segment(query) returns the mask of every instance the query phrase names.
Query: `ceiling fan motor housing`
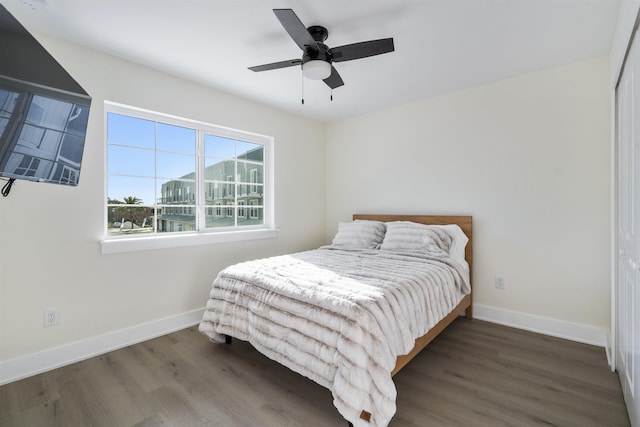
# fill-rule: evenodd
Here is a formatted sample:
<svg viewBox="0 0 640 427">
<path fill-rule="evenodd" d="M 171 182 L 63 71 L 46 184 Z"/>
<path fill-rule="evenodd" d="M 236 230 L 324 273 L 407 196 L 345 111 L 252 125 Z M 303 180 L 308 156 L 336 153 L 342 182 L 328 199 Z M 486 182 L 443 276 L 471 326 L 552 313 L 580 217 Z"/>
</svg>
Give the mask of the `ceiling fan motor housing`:
<svg viewBox="0 0 640 427">
<path fill-rule="evenodd" d="M 316 60 L 321 60 L 326 62 L 331 63 L 333 59 L 328 46 L 318 41 L 318 48 L 320 49 L 316 50 L 310 47 L 305 49 L 302 59 L 302 65 L 309 61 Z"/>
<path fill-rule="evenodd" d="M 321 60 L 330 63 L 332 62 L 332 56 L 327 45 L 323 43 L 328 37 L 328 31 L 325 27 L 319 26 L 311 26 L 306 29 L 317 43 L 317 48 L 314 46 L 307 46 L 305 47 L 302 59 L 302 64 L 312 60 Z"/>
</svg>

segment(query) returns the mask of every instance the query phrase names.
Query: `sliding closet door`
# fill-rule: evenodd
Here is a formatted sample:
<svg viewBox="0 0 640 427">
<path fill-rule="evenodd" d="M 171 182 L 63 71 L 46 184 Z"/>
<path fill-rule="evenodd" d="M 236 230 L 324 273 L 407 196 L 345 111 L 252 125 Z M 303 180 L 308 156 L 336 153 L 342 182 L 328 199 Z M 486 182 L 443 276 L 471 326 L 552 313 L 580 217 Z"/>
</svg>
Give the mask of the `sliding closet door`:
<svg viewBox="0 0 640 427">
<path fill-rule="evenodd" d="M 616 92 L 617 102 L 618 181 L 618 229 L 617 302 L 617 339 L 616 364 L 620 378 L 632 426 L 640 427 L 640 217 L 640 42 L 636 33 Z"/>
</svg>

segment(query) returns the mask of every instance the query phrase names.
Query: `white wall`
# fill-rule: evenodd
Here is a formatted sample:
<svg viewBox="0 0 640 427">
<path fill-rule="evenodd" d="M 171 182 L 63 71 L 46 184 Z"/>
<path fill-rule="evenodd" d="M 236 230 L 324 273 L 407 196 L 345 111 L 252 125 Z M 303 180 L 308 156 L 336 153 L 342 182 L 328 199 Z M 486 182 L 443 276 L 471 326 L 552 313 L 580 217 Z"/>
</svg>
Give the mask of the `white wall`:
<svg viewBox="0 0 640 427">
<path fill-rule="evenodd" d="M 474 215 L 475 303 L 602 328 L 609 328 L 609 60 L 605 56 L 342 121 L 324 125 L 56 40 L 44 38 L 43 43 L 94 98 L 80 186 L 75 188 L 18 181 L 9 197 L 0 200 L 0 363 L 61 346 L 195 310 L 204 306 L 212 278 L 224 266 L 241 260 L 311 248 L 331 240 L 338 221 L 349 219 L 352 213 L 453 213 Z M 101 256 L 104 186 L 104 99 L 275 137 L 276 177 L 276 217 L 280 232 L 274 239 Z M 48 328 L 42 327 L 43 308 L 59 307 L 61 324 Z M 505 276 L 507 290 L 496 290 L 493 284 L 496 273 Z"/>
<path fill-rule="evenodd" d="M 43 38 L 42 43 L 68 70 L 93 98 L 88 134 L 79 186 L 75 188 L 22 181 L 16 182 L 9 197 L 0 199 L 0 362 L 163 318 L 177 315 L 204 307 L 212 279 L 223 266 L 242 260 L 316 247 L 324 242 L 324 187 L 325 129 L 324 125 L 191 83 L 148 69 L 53 39 Z M 100 243 L 103 231 L 104 176 L 104 100 L 112 101 L 275 137 L 276 222 L 280 230 L 277 238 L 263 240 L 101 256 Z M 59 307 L 60 323 L 56 327 L 43 328 L 43 308 Z"/>
<path fill-rule="evenodd" d="M 605 56 L 454 93 L 330 124 L 327 130 L 327 242 L 334 235 L 338 221 L 350 219 L 351 213 L 410 213 L 471 214 L 474 220 L 474 300 L 476 304 L 600 328 L 609 328 L 609 232 L 610 228 L 609 149 L 609 58 Z M 504 275 L 506 290 L 497 290 L 494 285 L 494 275 Z"/>
</svg>

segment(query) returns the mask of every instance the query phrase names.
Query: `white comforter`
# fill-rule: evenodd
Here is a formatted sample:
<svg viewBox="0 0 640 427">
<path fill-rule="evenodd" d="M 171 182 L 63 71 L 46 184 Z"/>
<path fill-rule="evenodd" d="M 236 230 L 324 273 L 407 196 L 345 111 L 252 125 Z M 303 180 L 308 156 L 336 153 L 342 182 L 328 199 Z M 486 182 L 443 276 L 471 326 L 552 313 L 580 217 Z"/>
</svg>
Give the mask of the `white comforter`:
<svg viewBox="0 0 640 427">
<path fill-rule="evenodd" d="M 390 374 L 399 355 L 406 354 L 413 348 L 415 339 L 423 335 L 455 307 L 469 290 L 467 266 L 448 258 L 373 250 L 351 250 L 323 247 L 315 250 L 242 263 L 224 269 L 214 281 L 205 313 L 198 329 L 213 341 L 224 342 L 224 334 L 248 341 L 263 354 L 331 390 L 334 398 L 334 404 L 342 416 L 356 427 L 386 427 L 396 411 L 396 390 Z M 371 413 L 370 422 L 360 418 L 362 411 Z"/>
</svg>

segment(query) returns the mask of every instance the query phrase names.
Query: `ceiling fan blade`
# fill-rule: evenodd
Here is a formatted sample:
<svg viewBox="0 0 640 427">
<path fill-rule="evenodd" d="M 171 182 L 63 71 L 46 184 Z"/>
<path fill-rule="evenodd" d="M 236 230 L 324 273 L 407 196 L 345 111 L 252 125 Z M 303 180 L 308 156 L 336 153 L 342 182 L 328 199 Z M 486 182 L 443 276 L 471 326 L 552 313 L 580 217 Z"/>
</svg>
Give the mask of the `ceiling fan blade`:
<svg viewBox="0 0 640 427">
<path fill-rule="evenodd" d="M 350 44 L 332 48 L 329 50 L 332 55 L 334 62 L 339 62 L 358 59 L 381 54 L 392 52 L 394 51 L 394 47 L 393 38 L 374 40 Z"/>
<path fill-rule="evenodd" d="M 304 51 L 306 47 L 310 47 L 315 50 L 319 50 L 317 43 L 292 9 L 273 9 L 274 13 L 284 28 L 297 45 Z"/>
<path fill-rule="evenodd" d="M 336 69 L 332 65 L 331 69 L 331 73 L 329 77 L 323 80 L 331 89 L 335 89 L 336 88 L 344 85 L 344 83 L 341 77 Z"/>
<path fill-rule="evenodd" d="M 289 67 L 301 64 L 302 61 L 299 59 L 294 59 L 272 63 L 261 65 L 256 66 L 248 67 L 250 71 L 251 70 L 255 72 L 265 71 L 283 68 Z"/>
</svg>

